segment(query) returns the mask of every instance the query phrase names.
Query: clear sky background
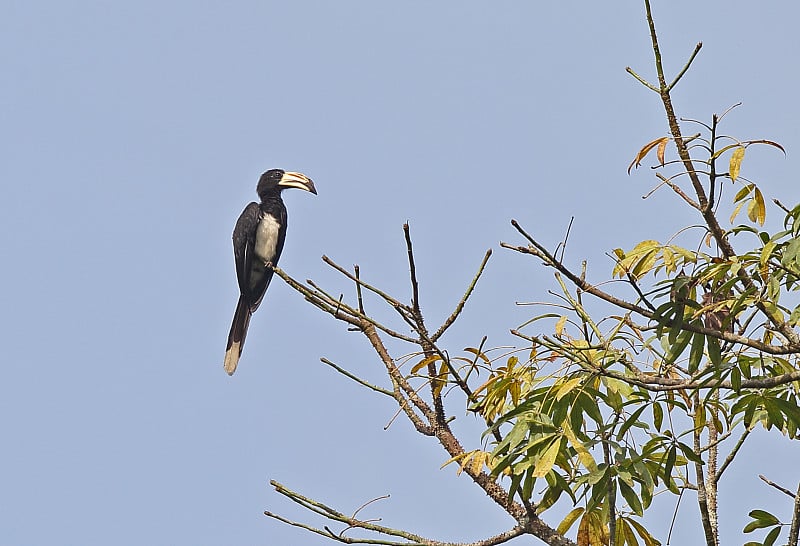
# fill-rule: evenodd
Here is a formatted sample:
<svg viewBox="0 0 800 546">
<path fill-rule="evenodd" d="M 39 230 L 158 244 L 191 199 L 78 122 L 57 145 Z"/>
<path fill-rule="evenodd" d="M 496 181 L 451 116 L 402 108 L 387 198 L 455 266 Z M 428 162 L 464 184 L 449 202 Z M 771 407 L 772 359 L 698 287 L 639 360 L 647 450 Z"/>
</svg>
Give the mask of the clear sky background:
<svg viewBox="0 0 800 546">
<path fill-rule="evenodd" d="M 499 241 L 519 241 L 508 221 L 514 217 L 546 243 L 554 247 L 575 215 L 567 258 L 573 265 L 588 257 L 590 276 L 606 278 L 612 267 L 604 252 L 648 238 L 664 238 L 694 220 L 666 191 L 642 201 L 655 180 L 646 168 L 626 177 L 625 169 L 639 146 L 667 131 L 657 98 L 623 71 L 629 65 L 652 79 L 652 55 L 640 2 L 331 2 L 327 1 L 261 2 L 36 2 L 4 0 L 0 12 L 0 249 L 0 329 L 4 371 L 0 389 L 0 543 L 11 545 L 330 544 L 262 516 L 265 508 L 299 520 L 309 515 L 270 489 L 269 478 L 348 512 L 375 496 L 392 494 L 363 515 L 442 540 L 474 540 L 508 528 L 512 523 L 466 478 L 439 467 L 447 457 L 434 441 L 418 437 L 402 419 L 383 431 L 396 409 L 318 362 L 322 355 L 376 381 L 382 375 L 364 340 L 316 310 L 277 279 L 254 318 L 239 370 L 231 379 L 221 370 L 226 338 L 237 296 L 229 233 L 263 170 L 275 167 L 302 171 L 316 180 L 319 196 L 288 191 L 289 233 L 281 264 L 289 273 L 350 294 L 352 290 L 319 260 L 325 253 L 344 265 L 360 264 L 363 276 L 406 298 L 407 276 L 401 225 L 411 222 L 426 315 L 433 323 L 450 313 L 487 247 L 496 252 L 465 319 L 445 339 L 451 351 L 476 344 L 485 333 L 491 346 L 513 343 L 508 332 L 531 314 L 514 301 L 542 300 L 553 280 L 536 262 L 497 248 Z M 745 104 L 727 118 L 725 130 L 742 138 L 770 138 L 786 145 L 788 157 L 767 148 L 749 150 L 742 173 L 759 181 L 769 197 L 797 203 L 798 69 L 797 2 L 654 1 L 668 71 L 678 71 L 698 40 L 705 48 L 673 97 L 680 116 L 705 119 L 739 101 Z M 789 502 L 754 478 L 759 471 L 793 489 L 800 475 L 781 464 L 797 459 L 792 444 L 760 439 L 742 454 L 740 479 L 721 488 L 724 542 L 738 543 L 748 509 L 764 507 L 788 518 Z M 672 499 L 649 522 L 663 540 L 671 518 Z M 700 527 L 677 530 L 672 543 L 697 539 Z M 694 498 L 681 504 L 690 517 Z"/>
</svg>

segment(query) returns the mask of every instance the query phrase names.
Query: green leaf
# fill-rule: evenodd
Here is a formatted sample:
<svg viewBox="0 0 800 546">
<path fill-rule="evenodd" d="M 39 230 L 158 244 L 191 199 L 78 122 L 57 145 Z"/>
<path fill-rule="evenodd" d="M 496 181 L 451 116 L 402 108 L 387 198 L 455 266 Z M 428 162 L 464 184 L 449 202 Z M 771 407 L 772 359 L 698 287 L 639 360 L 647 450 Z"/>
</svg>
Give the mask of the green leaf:
<svg viewBox="0 0 800 546">
<path fill-rule="evenodd" d="M 752 184 L 745 184 L 743 188 L 738 191 L 734 198 L 734 202 L 743 201 L 750 193 L 755 186 Z"/>
<path fill-rule="evenodd" d="M 764 546 L 773 546 L 775 542 L 780 534 L 781 530 L 780 525 L 771 530 L 767 535 L 763 543 Z"/>
<path fill-rule="evenodd" d="M 669 482 L 667 481 L 670 480 L 677 455 L 677 446 L 673 445 L 666 454 L 663 475 L 664 473 L 665 478 L 665 482 Z"/>
<path fill-rule="evenodd" d="M 741 385 L 742 375 L 740 369 L 734 367 L 731 371 L 730 378 L 731 384 L 735 392 L 737 393 L 741 390 Z"/>
<path fill-rule="evenodd" d="M 686 330 L 680 330 L 680 333 L 676 336 L 675 341 L 669 348 L 668 352 L 665 358 L 665 363 L 670 364 L 674 363 L 681 355 L 689 343 L 693 336 L 693 332 Z"/>
<path fill-rule="evenodd" d="M 662 427 L 663 421 L 663 409 L 659 403 L 654 403 L 652 407 L 654 420 L 655 429 L 660 432 Z"/>
<path fill-rule="evenodd" d="M 620 428 L 617 434 L 617 440 L 622 439 L 627 431 L 635 424 L 643 412 L 647 407 L 646 405 L 642 404 L 623 424 Z"/>
<path fill-rule="evenodd" d="M 619 517 L 616 521 L 616 525 L 615 544 L 618 546 L 638 546 L 638 541 L 632 529 L 624 517 Z"/>
<path fill-rule="evenodd" d="M 769 527 L 780 524 L 780 520 L 770 513 L 763 510 L 753 510 L 748 515 L 755 520 L 750 522 L 744 527 L 743 532 L 748 533 L 761 528 Z"/>
<path fill-rule="evenodd" d="M 519 489 L 519 486 L 524 476 L 524 473 L 519 473 L 514 475 L 513 475 L 511 483 L 509 487 L 509 492 L 508 499 L 510 503 L 514 496 Z"/>
<path fill-rule="evenodd" d="M 643 510 L 641 501 L 633 488 L 623 481 L 619 479 L 618 483 L 619 489 L 623 497 L 637 516 L 643 516 Z"/>
<path fill-rule="evenodd" d="M 697 454 L 694 451 L 690 446 L 681 442 L 678 442 L 677 445 L 684 455 L 688 459 L 695 463 L 704 464 L 702 458 Z"/>
<path fill-rule="evenodd" d="M 708 337 L 708 344 L 707 342 L 709 358 L 713 366 L 719 369 L 722 367 L 722 359 L 720 345 L 718 339 L 713 337 Z"/>
<path fill-rule="evenodd" d="M 703 356 L 703 350 L 705 342 L 705 336 L 699 333 L 695 333 L 692 338 L 692 342 L 689 359 L 688 370 L 691 373 L 695 372 L 698 368 Z"/>
</svg>

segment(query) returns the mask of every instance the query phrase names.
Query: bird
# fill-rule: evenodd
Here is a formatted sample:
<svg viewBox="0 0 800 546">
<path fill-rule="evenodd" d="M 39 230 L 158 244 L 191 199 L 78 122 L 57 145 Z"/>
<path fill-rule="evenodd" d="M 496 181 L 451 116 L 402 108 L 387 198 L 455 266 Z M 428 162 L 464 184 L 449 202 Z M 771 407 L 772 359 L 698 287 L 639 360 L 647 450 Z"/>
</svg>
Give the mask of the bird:
<svg viewBox="0 0 800 546">
<path fill-rule="evenodd" d="M 295 188 L 317 194 L 313 181 L 307 176 L 298 172 L 290 172 L 279 169 L 270 169 L 260 176 L 256 189 L 260 202 L 252 202 L 247 205 L 237 220 L 232 236 L 236 273 L 240 293 L 228 338 L 223 368 L 230 376 L 234 373 L 241 355 L 251 316 L 258 309 L 273 275 L 272 267 L 277 265 L 285 241 L 287 225 L 287 211 L 281 197 L 282 189 Z"/>
</svg>

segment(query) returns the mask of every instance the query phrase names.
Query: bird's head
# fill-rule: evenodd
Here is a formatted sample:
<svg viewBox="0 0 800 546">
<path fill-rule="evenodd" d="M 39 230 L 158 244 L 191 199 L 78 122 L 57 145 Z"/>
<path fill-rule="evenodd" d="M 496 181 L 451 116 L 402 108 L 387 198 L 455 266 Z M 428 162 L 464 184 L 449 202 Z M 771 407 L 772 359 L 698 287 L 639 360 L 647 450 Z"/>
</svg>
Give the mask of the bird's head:
<svg viewBox="0 0 800 546">
<path fill-rule="evenodd" d="M 257 185 L 257 193 L 261 196 L 277 193 L 286 188 L 297 188 L 317 194 L 313 181 L 304 174 L 297 172 L 289 172 L 278 169 L 271 169 L 262 174 Z"/>
</svg>

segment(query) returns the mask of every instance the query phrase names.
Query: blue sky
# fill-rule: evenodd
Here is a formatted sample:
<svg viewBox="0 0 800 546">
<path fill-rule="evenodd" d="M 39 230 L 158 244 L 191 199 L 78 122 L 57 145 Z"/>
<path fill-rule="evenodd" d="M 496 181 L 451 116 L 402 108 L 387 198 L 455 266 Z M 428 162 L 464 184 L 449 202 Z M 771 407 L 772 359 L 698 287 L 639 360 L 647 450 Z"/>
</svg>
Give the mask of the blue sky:
<svg viewBox="0 0 800 546">
<path fill-rule="evenodd" d="M 533 262 L 498 248 L 498 241 L 517 241 L 508 220 L 515 218 L 547 244 L 556 244 L 575 215 L 567 257 L 576 264 L 585 257 L 598 278 L 611 274 L 604 252 L 648 238 L 665 238 L 692 219 L 665 191 L 641 201 L 654 182 L 645 169 L 629 177 L 624 170 L 640 145 L 666 132 L 657 97 L 624 73 L 625 65 L 653 77 L 642 3 L 428 2 L 298 2 L 4 2 L 0 24 L 0 150 L 0 240 L 5 258 L 0 275 L 0 330 L 6 366 L 0 392 L 0 527 L 5 544 L 328 544 L 263 517 L 264 508 L 298 519 L 307 515 L 269 488 L 269 478 L 347 511 L 390 492 L 368 515 L 443 540 L 474 540 L 510 526 L 487 498 L 443 464 L 444 452 L 400 421 L 383 431 L 395 408 L 318 363 L 322 355 L 376 381 L 381 371 L 362 339 L 315 310 L 277 280 L 253 320 L 239 371 L 231 379 L 221 370 L 225 341 L 237 296 L 229 234 L 263 170 L 275 167 L 305 172 L 316 181 L 319 196 L 288 191 L 289 232 L 281 266 L 298 279 L 312 278 L 333 290 L 351 290 L 318 259 L 325 253 L 343 265 L 360 264 L 363 277 L 401 296 L 408 290 L 401 223 L 411 222 L 426 314 L 432 322 L 449 314 L 487 247 L 496 251 L 467 316 L 445 341 L 457 350 L 489 335 L 490 346 L 512 343 L 508 332 L 530 313 L 513 302 L 543 299 L 552 277 Z M 654 3 L 667 67 L 674 74 L 699 40 L 704 50 L 673 96 L 681 116 L 704 119 L 740 100 L 745 104 L 727 118 L 727 131 L 742 138 L 771 138 L 787 147 L 787 158 L 766 149 L 749 152 L 742 173 L 761 182 L 767 194 L 793 204 L 800 199 L 794 166 L 798 140 L 797 4 L 789 2 L 700 3 L 677 0 Z M 752 499 L 785 515 L 789 505 L 747 473 L 734 488 L 721 490 L 723 517 L 743 519 Z M 753 461 L 792 488 L 798 477 L 778 466 L 790 457 L 782 442 L 744 452 L 740 470 Z M 652 529 L 662 533 L 671 514 L 665 507 Z"/>
</svg>

